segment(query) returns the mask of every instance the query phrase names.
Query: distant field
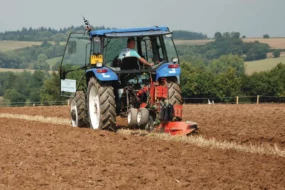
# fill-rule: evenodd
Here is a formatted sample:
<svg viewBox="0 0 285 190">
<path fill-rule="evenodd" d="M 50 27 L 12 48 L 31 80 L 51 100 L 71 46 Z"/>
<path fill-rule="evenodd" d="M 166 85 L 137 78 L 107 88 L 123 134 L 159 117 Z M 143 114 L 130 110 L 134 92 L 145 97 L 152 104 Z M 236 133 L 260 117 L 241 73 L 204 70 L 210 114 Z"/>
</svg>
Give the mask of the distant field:
<svg viewBox="0 0 285 190">
<path fill-rule="evenodd" d="M 245 42 L 253 42 L 257 40 L 258 41 L 261 43 L 267 43 L 271 48 L 276 49 L 285 49 L 285 38 L 271 38 L 267 39 L 261 38 L 246 38 L 242 40 Z"/>
<path fill-rule="evenodd" d="M 0 72 L 17 72 L 15 73 L 27 71 L 29 72 L 33 72 L 32 73 L 36 71 L 37 70 L 27 69 L 16 69 L 4 68 L 0 68 Z M 49 73 L 52 73 L 54 71 L 49 71 Z"/>
<path fill-rule="evenodd" d="M 33 41 L 20 41 L 4 40 L 0 40 L 0 51 L 9 51 L 23 48 L 28 47 L 30 47 L 34 45 L 41 45 L 42 43 L 43 42 Z M 67 43 L 63 42 L 60 42 L 60 45 L 64 45 Z M 55 42 L 51 42 L 49 43 L 53 43 Z"/>
<path fill-rule="evenodd" d="M 246 74 L 251 74 L 255 72 L 267 71 L 271 69 L 277 65 L 277 64 L 281 62 L 281 63 L 285 64 L 285 57 L 280 57 L 278 58 L 267 58 L 269 59 L 255 61 L 245 62 L 246 72 Z"/>
<path fill-rule="evenodd" d="M 174 43 L 177 45 L 205 45 L 205 44 L 213 41 L 215 40 L 174 40 Z"/>
<path fill-rule="evenodd" d="M 23 48 L 28 47 L 30 47 L 34 45 L 40 45 L 42 42 L 25 41 L 12 41 L 0 40 L 0 51 L 9 51 Z"/>
<path fill-rule="evenodd" d="M 276 49 L 285 49 L 285 38 L 271 38 L 267 39 L 261 38 L 244 38 L 246 39 L 241 39 L 245 42 L 251 42 L 258 41 L 262 43 L 267 43 L 271 48 Z M 174 40 L 175 44 L 178 45 L 203 45 L 210 42 L 215 41 L 210 39 L 206 39 L 208 40 Z"/>
<path fill-rule="evenodd" d="M 57 57 L 50 59 L 46 60 L 46 61 L 50 66 L 51 69 L 56 63 L 61 61 L 62 59 L 62 57 Z"/>
</svg>

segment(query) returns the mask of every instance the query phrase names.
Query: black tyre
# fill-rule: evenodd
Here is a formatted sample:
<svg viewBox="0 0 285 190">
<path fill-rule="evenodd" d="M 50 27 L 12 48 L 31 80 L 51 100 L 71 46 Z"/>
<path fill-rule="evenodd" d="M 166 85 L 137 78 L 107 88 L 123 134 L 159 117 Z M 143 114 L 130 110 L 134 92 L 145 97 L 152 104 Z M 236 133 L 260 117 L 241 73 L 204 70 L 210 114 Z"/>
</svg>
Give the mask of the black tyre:
<svg viewBox="0 0 285 190">
<path fill-rule="evenodd" d="M 130 108 L 128 111 L 128 115 L 127 117 L 128 123 L 128 127 L 134 128 L 137 127 L 137 116 L 138 110 L 134 108 Z"/>
<path fill-rule="evenodd" d="M 183 103 L 181 92 L 179 85 L 175 82 L 168 82 L 167 87 L 168 85 L 168 103 L 170 103 L 172 105 L 182 105 Z M 170 120 L 175 121 L 180 121 L 183 119 L 178 117 L 174 117 Z"/>
<path fill-rule="evenodd" d="M 113 88 L 112 86 L 102 83 L 101 85 L 94 77 L 90 78 L 88 85 L 87 94 L 88 113 L 90 122 L 90 128 L 94 129 L 98 129 L 109 130 L 115 131 L 116 127 L 116 109 L 115 98 Z"/>
<path fill-rule="evenodd" d="M 175 82 L 168 82 L 167 87 L 168 85 L 168 100 L 170 104 L 175 105 L 175 104 L 182 105 L 183 102 L 181 92 L 179 85 Z"/>
<path fill-rule="evenodd" d="M 137 120 L 138 126 L 142 129 L 144 129 L 148 123 L 149 119 L 149 113 L 148 109 L 144 108 L 140 108 L 142 109 L 139 109 L 137 116 Z"/>
<path fill-rule="evenodd" d="M 78 91 L 75 96 L 71 101 L 70 107 L 71 121 L 73 127 L 87 127 L 88 124 L 87 119 L 86 108 L 85 95 L 83 91 Z"/>
</svg>

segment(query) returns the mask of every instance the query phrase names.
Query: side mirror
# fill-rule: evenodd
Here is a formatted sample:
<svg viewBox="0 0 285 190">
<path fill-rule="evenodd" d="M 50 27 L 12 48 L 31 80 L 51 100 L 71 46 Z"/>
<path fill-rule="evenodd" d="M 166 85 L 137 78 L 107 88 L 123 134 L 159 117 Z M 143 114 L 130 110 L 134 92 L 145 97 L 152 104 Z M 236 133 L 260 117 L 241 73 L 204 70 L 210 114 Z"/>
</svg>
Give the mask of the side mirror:
<svg viewBox="0 0 285 190">
<path fill-rule="evenodd" d="M 68 44 L 68 54 L 75 54 L 76 52 L 76 41 L 69 41 Z"/>
<path fill-rule="evenodd" d="M 66 77 L 66 72 L 64 70 L 60 69 L 60 79 L 65 79 Z"/>
</svg>

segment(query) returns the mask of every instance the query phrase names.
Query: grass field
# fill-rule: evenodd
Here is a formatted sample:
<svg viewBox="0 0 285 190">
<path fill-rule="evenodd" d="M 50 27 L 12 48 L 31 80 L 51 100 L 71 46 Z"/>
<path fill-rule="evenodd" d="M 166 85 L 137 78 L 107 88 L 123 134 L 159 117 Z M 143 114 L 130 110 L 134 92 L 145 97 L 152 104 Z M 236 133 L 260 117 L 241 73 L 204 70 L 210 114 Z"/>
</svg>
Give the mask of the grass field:
<svg viewBox="0 0 285 190">
<path fill-rule="evenodd" d="M 42 42 L 25 41 L 12 41 L 0 40 L 0 51 L 9 51 L 23 48 L 28 47 L 30 47 L 34 45 L 40 45 Z"/>
<path fill-rule="evenodd" d="M 207 40 L 174 40 L 175 45 L 205 45 L 207 43 L 212 42 L 215 40 L 211 40 L 205 39 Z"/>
<path fill-rule="evenodd" d="M 0 72 L 16 72 L 17 73 L 26 71 L 31 72 L 32 72 L 32 73 L 36 71 L 37 70 L 29 69 L 18 69 L 4 68 L 0 68 Z M 53 71 L 49 71 L 50 75 Z"/>
<path fill-rule="evenodd" d="M 245 42 L 250 42 L 259 41 L 261 43 L 267 43 L 271 48 L 276 49 L 285 49 L 285 38 L 271 38 L 267 39 L 261 38 L 244 38 L 246 39 L 241 39 Z M 215 41 L 213 40 L 205 39 L 207 40 L 174 40 L 175 44 L 178 45 L 203 45 L 210 42 Z"/>
<path fill-rule="evenodd" d="M 15 73 L 27 71 L 29 72 L 33 72 L 36 70 L 28 69 L 20 69 L 6 68 L 0 68 L 0 72 L 17 72 Z"/>
<path fill-rule="evenodd" d="M 269 59 L 255 61 L 245 62 L 246 72 L 246 74 L 251 74 L 255 72 L 267 71 L 271 69 L 277 65 L 277 64 L 281 62 L 281 63 L 285 64 L 285 57 L 280 57 L 278 58 L 267 58 Z"/>
<path fill-rule="evenodd" d="M 43 42 L 33 41 L 20 41 L 4 40 L 0 40 L 0 51 L 7 52 L 5 51 L 10 51 L 23 48 L 28 47 L 30 47 L 34 45 L 41 45 L 42 43 Z M 66 43 L 64 42 L 60 42 L 61 45 L 65 45 Z M 51 42 L 49 43 L 53 43 L 55 42 Z"/>
<path fill-rule="evenodd" d="M 245 42 L 253 42 L 257 40 L 258 41 L 261 43 L 267 43 L 271 48 L 276 49 L 285 49 L 285 38 L 270 38 L 266 39 L 262 38 L 246 38 L 242 40 Z"/>
<path fill-rule="evenodd" d="M 46 60 L 46 61 L 50 66 L 51 69 L 56 63 L 61 61 L 62 59 L 62 57 L 54 57 L 54 58 Z"/>
</svg>

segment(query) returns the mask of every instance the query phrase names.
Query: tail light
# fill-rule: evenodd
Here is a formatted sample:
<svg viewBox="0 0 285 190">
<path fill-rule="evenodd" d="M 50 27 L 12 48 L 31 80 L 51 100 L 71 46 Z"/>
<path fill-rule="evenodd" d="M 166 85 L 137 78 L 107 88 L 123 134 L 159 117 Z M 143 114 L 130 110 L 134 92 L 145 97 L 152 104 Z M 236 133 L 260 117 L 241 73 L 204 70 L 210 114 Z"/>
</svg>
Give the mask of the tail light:
<svg viewBox="0 0 285 190">
<path fill-rule="evenodd" d="M 97 69 L 97 73 L 107 73 L 109 71 L 106 69 Z"/>
<path fill-rule="evenodd" d="M 170 64 L 169 63 L 168 68 L 178 68 L 179 66 L 179 64 Z"/>
</svg>

